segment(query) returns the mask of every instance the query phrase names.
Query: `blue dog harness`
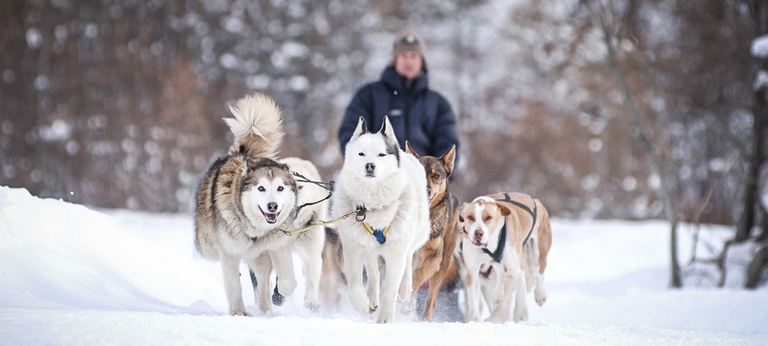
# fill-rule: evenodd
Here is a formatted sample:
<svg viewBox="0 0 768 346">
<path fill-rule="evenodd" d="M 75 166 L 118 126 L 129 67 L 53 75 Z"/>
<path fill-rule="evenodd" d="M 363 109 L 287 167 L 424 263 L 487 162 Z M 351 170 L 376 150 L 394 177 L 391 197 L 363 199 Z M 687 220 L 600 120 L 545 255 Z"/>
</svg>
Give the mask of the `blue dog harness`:
<svg viewBox="0 0 768 346">
<path fill-rule="evenodd" d="M 368 223 L 364 222 L 366 215 L 367 209 L 364 207 L 358 207 L 356 210 L 357 215 L 356 216 L 356 221 L 361 222 L 365 228 L 370 234 L 374 236 L 379 244 L 382 244 L 386 242 L 386 236 L 388 231 L 390 227 L 394 221 L 394 218 L 388 226 L 383 229 L 373 229 Z"/>
<path fill-rule="evenodd" d="M 379 244 L 383 244 L 386 240 L 386 235 L 390 226 L 391 226 L 391 222 L 386 228 L 382 229 L 372 229 L 370 225 L 369 226 L 366 222 L 362 222 L 363 225 L 368 231 L 371 234 L 375 237 Z"/>
</svg>

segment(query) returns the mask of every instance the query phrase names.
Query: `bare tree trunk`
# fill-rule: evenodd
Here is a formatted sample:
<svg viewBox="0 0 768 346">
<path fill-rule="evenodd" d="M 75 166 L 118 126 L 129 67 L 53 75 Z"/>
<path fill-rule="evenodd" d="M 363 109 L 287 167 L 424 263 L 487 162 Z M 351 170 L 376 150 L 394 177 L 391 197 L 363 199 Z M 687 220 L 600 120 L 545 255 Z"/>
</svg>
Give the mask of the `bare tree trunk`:
<svg viewBox="0 0 768 346">
<path fill-rule="evenodd" d="M 764 85 L 755 90 L 755 106 L 753 112 L 753 125 L 752 156 L 749 163 L 750 167 L 748 174 L 744 192 L 743 207 L 743 211 L 738 223 L 734 240 L 736 242 L 742 242 L 750 238 L 752 229 L 755 225 L 756 218 L 760 202 L 758 198 L 760 168 L 764 160 L 762 150 L 765 140 L 762 135 L 763 129 L 766 123 L 765 118 L 768 117 L 768 85 Z M 762 68 L 766 69 L 768 61 L 763 60 Z"/>
<path fill-rule="evenodd" d="M 677 230 L 678 218 L 674 198 L 667 182 L 663 167 L 656 154 L 653 144 L 649 138 L 646 130 L 641 121 L 639 113 L 627 85 L 624 75 L 618 67 L 615 47 L 613 39 L 613 33 L 612 26 L 614 22 L 607 17 L 609 12 L 612 14 L 612 10 L 608 9 L 602 1 L 599 1 L 599 9 L 598 14 L 609 56 L 608 59 L 609 66 L 618 85 L 621 90 L 626 110 L 630 116 L 637 130 L 637 134 L 647 154 L 652 166 L 653 170 L 660 178 L 663 197 L 665 202 L 665 213 L 667 218 L 670 223 L 670 241 L 671 273 L 670 286 L 677 288 L 682 287 L 681 272 L 677 257 Z"/>
<path fill-rule="evenodd" d="M 768 238 L 768 221 L 765 209 L 761 204 L 759 196 L 759 181 L 761 168 L 765 162 L 764 146 L 768 140 L 764 134 L 768 125 L 768 83 L 762 83 L 755 89 L 755 105 L 753 111 L 753 124 L 752 155 L 749 162 L 750 166 L 744 192 L 743 207 L 742 214 L 737 225 L 735 237 L 731 242 L 736 243 L 748 240 L 759 216 L 763 217 L 762 231 L 757 238 L 758 243 Z M 745 288 L 756 288 L 760 281 L 763 269 L 768 263 L 768 246 L 764 245 L 755 253 L 747 271 L 747 280 L 745 284 Z M 752 16 L 754 24 L 756 37 L 768 34 L 768 0 L 753 0 L 752 5 Z M 761 72 L 768 70 L 768 59 L 764 56 L 758 56 Z M 722 252 L 727 252 L 727 246 Z"/>
<path fill-rule="evenodd" d="M 768 263 L 768 247 L 763 247 L 754 255 L 753 259 L 748 267 L 746 275 L 746 280 L 745 287 L 751 289 L 757 288 L 757 287 L 761 280 L 763 269 Z"/>
</svg>

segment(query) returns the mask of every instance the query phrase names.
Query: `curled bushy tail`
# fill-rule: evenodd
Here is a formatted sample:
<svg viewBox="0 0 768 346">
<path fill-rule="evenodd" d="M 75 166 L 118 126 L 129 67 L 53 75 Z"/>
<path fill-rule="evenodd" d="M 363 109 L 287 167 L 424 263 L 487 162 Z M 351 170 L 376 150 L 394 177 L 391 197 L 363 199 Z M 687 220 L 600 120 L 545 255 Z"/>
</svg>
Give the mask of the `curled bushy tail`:
<svg viewBox="0 0 768 346">
<path fill-rule="evenodd" d="M 240 99 L 235 107 L 230 106 L 230 110 L 234 118 L 224 118 L 235 137 L 232 145 L 229 150 L 230 155 L 242 153 L 252 156 L 260 156 L 274 158 L 282 141 L 284 134 L 281 111 L 275 102 L 268 96 L 256 93 Z"/>
</svg>

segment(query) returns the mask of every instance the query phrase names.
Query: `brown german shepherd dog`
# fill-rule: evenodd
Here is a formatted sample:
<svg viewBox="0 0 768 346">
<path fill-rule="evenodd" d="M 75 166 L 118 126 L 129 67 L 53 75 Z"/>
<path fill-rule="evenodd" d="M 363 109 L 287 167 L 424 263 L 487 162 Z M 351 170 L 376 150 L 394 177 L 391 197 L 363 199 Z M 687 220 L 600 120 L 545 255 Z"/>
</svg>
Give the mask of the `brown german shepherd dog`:
<svg viewBox="0 0 768 346">
<path fill-rule="evenodd" d="M 414 254 L 414 264 L 415 270 L 413 278 L 413 289 L 410 300 L 415 302 L 415 297 L 418 290 L 425 281 L 429 279 L 429 290 L 422 319 L 431 322 L 435 308 L 438 293 L 444 283 L 454 281 L 458 275 L 456 265 L 454 261 L 454 250 L 457 242 L 458 234 L 457 224 L 459 209 L 458 198 L 449 189 L 449 177 L 453 171 L 456 154 L 456 145 L 452 146 L 446 154 L 439 158 L 428 156 L 419 156 L 406 141 L 406 151 L 416 157 L 425 168 L 429 190 L 429 205 L 431 225 L 430 240 Z"/>
</svg>

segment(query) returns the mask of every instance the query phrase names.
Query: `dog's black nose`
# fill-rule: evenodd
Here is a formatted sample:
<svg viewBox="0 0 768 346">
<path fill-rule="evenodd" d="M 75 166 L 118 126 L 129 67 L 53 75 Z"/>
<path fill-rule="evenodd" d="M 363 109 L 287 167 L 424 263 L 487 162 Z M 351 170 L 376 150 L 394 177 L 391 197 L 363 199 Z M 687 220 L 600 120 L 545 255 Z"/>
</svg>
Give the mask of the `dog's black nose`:
<svg viewBox="0 0 768 346">
<path fill-rule="evenodd" d="M 479 229 L 474 231 L 474 238 L 477 240 L 481 240 L 483 235 L 483 231 Z"/>
<path fill-rule="evenodd" d="M 269 204 L 268 202 L 267 208 L 270 213 L 272 213 L 276 212 L 278 208 L 278 204 L 275 202 L 270 202 Z"/>
<path fill-rule="evenodd" d="M 368 163 L 366 163 L 365 168 L 367 173 L 373 173 L 375 169 L 375 164 L 370 162 Z"/>
</svg>

